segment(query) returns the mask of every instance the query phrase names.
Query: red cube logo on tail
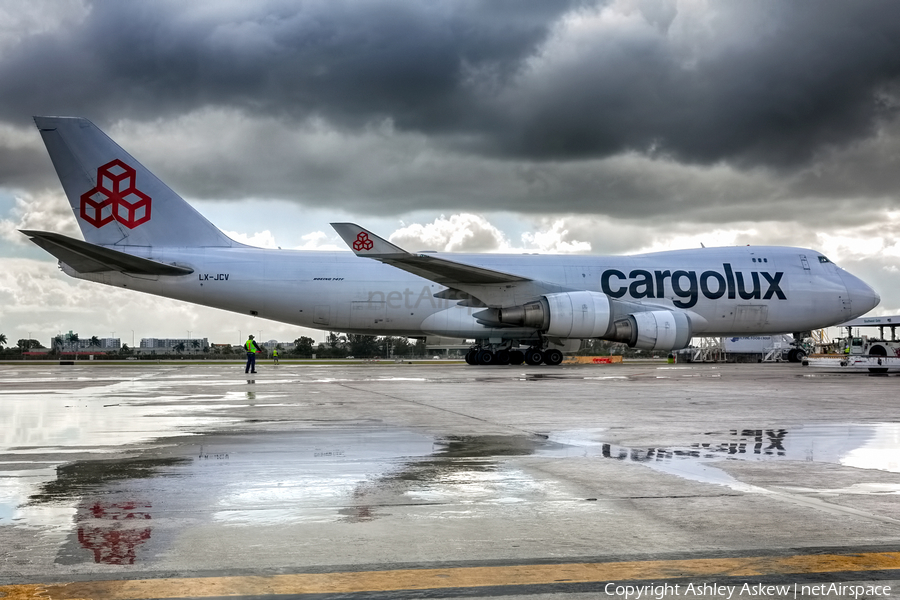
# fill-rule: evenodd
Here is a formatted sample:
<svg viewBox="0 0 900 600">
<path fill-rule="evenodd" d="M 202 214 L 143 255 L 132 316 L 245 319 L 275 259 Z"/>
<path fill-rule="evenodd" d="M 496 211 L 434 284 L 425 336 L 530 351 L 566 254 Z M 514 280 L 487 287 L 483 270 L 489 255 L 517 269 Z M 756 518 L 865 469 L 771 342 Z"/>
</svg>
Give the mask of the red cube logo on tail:
<svg viewBox="0 0 900 600">
<path fill-rule="evenodd" d="M 368 236 L 367 232 L 360 232 L 355 240 L 352 245 L 355 251 L 369 250 L 373 249 L 374 243 Z"/>
<path fill-rule="evenodd" d="M 115 220 L 131 229 L 150 220 L 151 212 L 151 198 L 135 187 L 136 171 L 118 158 L 98 168 L 97 176 L 97 186 L 81 196 L 80 215 L 84 220 L 98 228 Z"/>
</svg>

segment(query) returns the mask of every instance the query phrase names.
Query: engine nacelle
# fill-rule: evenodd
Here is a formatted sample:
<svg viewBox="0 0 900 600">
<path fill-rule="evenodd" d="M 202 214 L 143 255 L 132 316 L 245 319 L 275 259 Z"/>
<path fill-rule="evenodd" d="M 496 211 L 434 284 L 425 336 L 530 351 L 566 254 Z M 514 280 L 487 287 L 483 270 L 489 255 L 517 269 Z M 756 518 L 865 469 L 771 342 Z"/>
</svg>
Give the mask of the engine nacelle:
<svg viewBox="0 0 900 600">
<path fill-rule="evenodd" d="M 538 301 L 515 307 L 500 309 L 498 318 L 501 323 L 537 328 L 548 335 L 563 338 L 594 338 L 603 337 L 610 328 L 610 300 L 606 294 L 587 291 L 546 294 Z"/>
<path fill-rule="evenodd" d="M 667 310 L 634 312 L 613 321 L 613 312 L 620 315 L 630 310 L 620 303 L 613 307 L 607 294 L 587 291 L 546 294 L 540 300 L 523 305 L 498 310 L 497 319 L 500 323 L 537 329 L 549 336 L 564 338 L 599 338 L 625 343 L 629 346 L 649 350 L 667 351 L 687 347 L 692 337 L 692 328 L 690 320 L 685 313 Z"/>
<path fill-rule="evenodd" d="M 636 347 L 641 349 L 667 351 L 687 347 L 692 337 L 692 329 L 690 320 L 684 313 L 664 310 L 633 313 L 613 323 L 614 331 L 611 337 L 606 338 L 625 343 L 630 347 Z"/>
</svg>

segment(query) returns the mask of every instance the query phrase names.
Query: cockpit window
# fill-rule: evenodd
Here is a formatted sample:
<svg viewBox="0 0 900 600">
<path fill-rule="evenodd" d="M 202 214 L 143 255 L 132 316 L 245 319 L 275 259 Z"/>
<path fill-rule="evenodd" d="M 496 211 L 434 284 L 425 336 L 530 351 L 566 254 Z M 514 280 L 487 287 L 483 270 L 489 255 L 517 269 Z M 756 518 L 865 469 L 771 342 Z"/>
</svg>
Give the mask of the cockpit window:
<svg viewBox="0 0 900 600">
<path fill-rule="evenodd" d="M 818 257 L 820 263 L 829 263 L 831 262 L 827 257 L 820 255 Z"/>
</svg>

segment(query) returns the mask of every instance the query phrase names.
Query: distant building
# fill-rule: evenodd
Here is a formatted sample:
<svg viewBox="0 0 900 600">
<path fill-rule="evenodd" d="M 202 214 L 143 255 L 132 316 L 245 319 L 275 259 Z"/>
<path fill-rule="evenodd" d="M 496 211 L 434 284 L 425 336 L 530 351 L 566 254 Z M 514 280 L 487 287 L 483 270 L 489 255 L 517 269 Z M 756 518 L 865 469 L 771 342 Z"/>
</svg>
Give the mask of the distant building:
<svg viewBox="0 0 900 600">
<path fill-rule="evenodd" d="M 175 353 L 179 344 L 183 344 L 185 353 L 203 352 L 208 350 L 210 345 L 207 338 L 142 338 L 138 349 L 137 350 L 142 353 Z M 195 342 L 199 344 L 195 348 Z"/>
<path fill-rule="evenodd" d="M 97 338 L 92 345 L 93 336 L 83 338 L 79 336 L 78 340 L 72 339 L 77 336 L 71 330 L 68 333 L 52 338 L 50 342 L 50 348 L 55 348 L 63 352 L 88 351 L 106 351 L 117 350 L 121 348 L 121 343 L 120 338 Z"/>
<path fill-rule="evenodd" d="M 198 354 L 212 351 L 220 353 L 227 347 L 236 352 L 243 352 L 243 347 L 239 345 L 227 344 L 210 344 L 207 338 L 142 338 L 138 346 L 129 349 L 138 354 L 175 354 L 179 352 L 175 349 L 183 344 L 183 354 Z M 120 338 L 97 338 L 92 346 L 90 337 L 83 338 L 71 332 L 51 339 L 50 348 L 57 348 L 63 352 L 105 352 L 121 350 L 122 346 Z M 269 353 L 278 346 L 282 352 L 287 353 L 295 348 L 294 342 L 280 342 L 275 339 L 259 343 L 260 347 Z M 78 337 L 77 341 L 72 339 Z"/>
<path fill-rule="evenodd" d="M 279 342 L 276 340 L 268 340 L 270 341 L 259 343 L 260 346 L 268 351 L 271 351 L 280 345 L 282 351 L 288 351 L 293 349 L 295 345 L 293 342 Z"/>
<path fill-rule="evenodd" d="M 277 347 L 281 347 L 278 349 L 283 352 L 288 352 L 293 350 L 295 346 L 294 342 L 279 342 L 276 340 L 270 340 L 265 342 L 259 343 L 260 347 L 264 349 L 268 352 L 270 352 Z"/>
</svg>

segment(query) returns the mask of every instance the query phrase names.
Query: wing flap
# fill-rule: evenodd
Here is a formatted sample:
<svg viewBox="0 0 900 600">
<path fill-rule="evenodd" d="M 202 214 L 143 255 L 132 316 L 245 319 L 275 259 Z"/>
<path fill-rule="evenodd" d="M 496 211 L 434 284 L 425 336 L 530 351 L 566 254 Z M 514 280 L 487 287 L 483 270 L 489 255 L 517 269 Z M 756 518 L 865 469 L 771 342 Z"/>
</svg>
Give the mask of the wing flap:
<svg viewBox="0 0 900 600">
<path fill-rule="evenodd" d="M 193 273 L 193 269 L 162 263 L 153 260 L 135 256 L 51 232 L 19 230 L 33 242 L 61 261 L 81 273 L 93 273 L 113 271 L 139 275 L 159 275 L 178 276 Z"/>
</svg>

